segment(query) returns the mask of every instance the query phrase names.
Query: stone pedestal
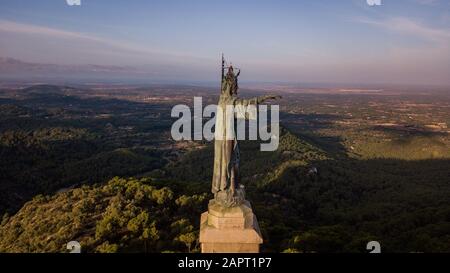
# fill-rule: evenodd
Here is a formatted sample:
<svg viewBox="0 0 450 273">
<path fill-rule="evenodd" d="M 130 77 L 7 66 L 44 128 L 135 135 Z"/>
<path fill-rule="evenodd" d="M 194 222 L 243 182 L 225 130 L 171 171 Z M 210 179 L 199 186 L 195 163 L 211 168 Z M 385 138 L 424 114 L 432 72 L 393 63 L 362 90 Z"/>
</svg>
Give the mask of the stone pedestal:
<svg viewBox="0 0 450 273">
<path fill-rule="evenodd" d="M 256 217 L 253 213 L 249 201 L 244 201 L 241 205 L 228 208 L 222 206 L 211 199 L 208 206 L 208 211 L 203 213 L 201 216 L 200 233 L 199 240 L 201 244 L 201 253 L 258 253 L 260 244 L 263 242 L 262 238 Z"/>
</svg>

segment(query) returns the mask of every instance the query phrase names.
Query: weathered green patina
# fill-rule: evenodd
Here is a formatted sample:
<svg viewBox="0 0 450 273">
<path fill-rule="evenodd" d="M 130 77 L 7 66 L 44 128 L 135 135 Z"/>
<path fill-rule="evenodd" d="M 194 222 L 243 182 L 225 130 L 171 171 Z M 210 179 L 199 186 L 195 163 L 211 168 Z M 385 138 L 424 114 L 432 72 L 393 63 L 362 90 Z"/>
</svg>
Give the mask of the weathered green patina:
<svg viewBox="0 0 450 273">
<path fill-rule="evenodd" d="M 232 66 L 227 67 L 227 74 L 224 76 L 224 60 L 222 60 L 222 76 L 221 93 L 218 104 L 218 108 L 216 116 L 215 134 L 214 165 L 212 183 L 212 193 L 214 193 L 215 201 L 225 207 L 239 206 L 245 199 L 245 193 L 243 185 L 240 184 L 240 177 L 239 168 L 240 162 L 239 145 L 236 134 L 236 130 L 232 128 L 236 123 L 236 116 L 237 112 L 233 109 L 241 109 L 240 111 L 246 112 L 247 107 L 251 106 L 255 106 L 268 100 L 280 98 L 280 96 L 264 96 L 247 99 L 242 99 L 238 98 L 238 78 L 240 70 L 235 74 Z"/>
</svg>

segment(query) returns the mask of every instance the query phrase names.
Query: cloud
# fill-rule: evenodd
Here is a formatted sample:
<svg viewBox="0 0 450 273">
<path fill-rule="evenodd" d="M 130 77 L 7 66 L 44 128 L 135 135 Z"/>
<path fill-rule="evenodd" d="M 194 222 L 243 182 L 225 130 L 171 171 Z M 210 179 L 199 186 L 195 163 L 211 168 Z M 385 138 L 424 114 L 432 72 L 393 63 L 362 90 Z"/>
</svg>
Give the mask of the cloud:
<svg viewBox="0 0 450 273">
<path fill-rule="evenodd" d="M 88 40 L 100 42 L 103 42 L 103 40 L 97 37 L 75 32 L 66 31 L 57 29 L 39 26 L 8 21 L 4 20 L 0 20 L 0 31 L 4 32 L 19 33 L 23 34 L 40 35 L 50 36 L 58 38 L 67 39 L 75 39 Z"/>
<path fill-rule="evenodd" d="M 422 40 L 427 44 L 407 43 L 400 42 L 399 44 L 391 43 L 383 52 L 383 56 L 368 65 L 372 67 L 378 67 L 377 78 L 392 81 L 415 83 L 449 84 L 448 75 L 450 68 L 450 29 L 432 27 L 413 19 L 402 17 L 393 17 L 377 20 L 366 18 L 359 18 L 355 20 L 360 23 L 367 24 L 388 31 Z"/>
<path fill-rule="evenodd" d="M 416 0 L 417 3 L 424 5 L 434 5 L 438 3 L 440 1 L 438 0 Z"/>
<path fill-rule="evenodd" d="M 420 23 L 408 18 L 402 17 L 395 17 L 391 18 L 382 20 L 376 20 L 365 18 L 359 18 L 355 20 L 358 22 L 363 23 L 383 28 L 387 30 L 393 31 L 416 37 L 420 38 L 424 40 L 436 43 L 447 46 L 450 40 L 450 29 L 442 29 L 430 27 Z"/>
<path fill-rule="evenodd" d="M 177 80 L 188 79 L 199 79 L 203 77 L 214 78 L 218 61 L 202 57 L 194 56 L 188 53 L 156 48 L 146 44 L 142 44 L 116 39 L 101 37 L 94 34 L 71 31 L 63 29 L 16 22 L 0 19 L 0 53 L 5 57 L 10 57 L 32 63 L 57 65 L 59 69 L 70 74 L 75 68 L 80 70 L 73 74 L 87 73 L 87 69 L 81 65 L 119 66 L 134 68 L 121 74 L 128 73 L 134 77 L 147 77 L 161 79 L 173 79 Z M 49 69 L 40 69 L 42 73 Z M 112 77 L 118 73 L 114 74 L 107 74 Z M 68 65 L 73 70 L 67 69 Z M 48 74 L 53 72 L 48 70 Z"/>
<path fill-rule="evenodd" d="M 146 45 L 144 46 L 128 42 L 100 37 L 90 34 L 82 33 L 47 27 L 4 20 L 0 20 L 0 32 L 5 32 L 9 33 L 39 36 L 48 36 L 54 39 L 74 40 L 80 43 L 94 43 L 98 46 L 104 46 L 117 51 L 124 51 L 128 53 L 149 56 L 157 56 L 168 58 L 186 58 L 191 60 L 202 60 L 202 58 L 184 53 L 185 52 L 170 51 L 162 49 L 153 48 Z"/>
</svg>

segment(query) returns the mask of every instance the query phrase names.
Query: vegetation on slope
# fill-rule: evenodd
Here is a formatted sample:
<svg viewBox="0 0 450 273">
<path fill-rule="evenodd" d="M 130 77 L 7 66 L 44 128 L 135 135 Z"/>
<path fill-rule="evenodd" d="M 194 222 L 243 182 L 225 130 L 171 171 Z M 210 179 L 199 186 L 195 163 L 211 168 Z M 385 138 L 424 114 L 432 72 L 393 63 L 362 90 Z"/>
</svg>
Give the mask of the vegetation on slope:
<svg viewBox="0 0 450 273">
<path fill-rule="evenodd" d="M 209 191 L 212 172 L 213 154 L 212 142 L 201 149 L 196 149 L 178 158 L 164 139 L 170 119 L 160 116 L 153 106 L 114 100 L 86 100 L 67 95 L 62 96 L 59 89 L 52 89 L 55 94 L 47 94 L 44 89 L 22 101 L 0 99 L 0 156 L 0 213 L 6 212 L 0 227 L 0 252 L 66 252 L 67 241 L 75 240 L 80 241 L 85 252 L 198 251 L 199 216 L 207 207 L 207 201 L 212 197 Z M 412 132 L 393 136 L 384 129 L 383 138 L 363 130 L 340 137 L 329 135 L 318 135 L 317 127 L 305 132 L 303 127 L 296 127 L 291 131 L 283 129 L 279 149 L 274 152 L 260 152 L 258 142 L 242 142 L 242 179 L 259 222 L 264 237 L 263 252 L 364 252 L 367 241 L 378 240 L 384 252 L 450 252 L 450 162 L 447 141 L 448 135 L 439 134 L 423 135 Z M 321 124 L 324 130 L 330 130 L 331 124 Z M 139 178 L 111 178 L 117 175 L 125 177 L 134 176 Z M 310 122 L 318 119 L 317 115 L 308 118 Z M 295 115 L 291 115 L 292 121 L 300 118 Z"/>
<path fill-rule="evenodd" d="M 198 232 L 193 223 L 198 222 L 198 217 L 205 206 L 206 195 L 179 195 L 173 192 L 170 188 L 153 186 L 150 179 L 123 179 L 115 177 L 104 185 L 85 186 L 52 196 L 37 196 L 12 217 L 4 217 L 0 232 L 0 252 L 67 252 L 66 245 L 71 240 L 79 241 L 84 252 L 150 252 L 173 251 L 198 251 L 198 246 L 196 242 Z"/>
</svg>

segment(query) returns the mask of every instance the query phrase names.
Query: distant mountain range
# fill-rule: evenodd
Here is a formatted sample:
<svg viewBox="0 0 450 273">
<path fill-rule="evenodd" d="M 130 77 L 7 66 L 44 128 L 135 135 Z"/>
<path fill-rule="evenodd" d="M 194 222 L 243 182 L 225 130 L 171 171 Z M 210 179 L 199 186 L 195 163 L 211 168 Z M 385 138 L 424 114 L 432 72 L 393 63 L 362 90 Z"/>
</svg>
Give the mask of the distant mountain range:
<svg viewBox="0 0 450 273">
<path fill-rule="evenodd" d="M 134 66 L 122 65 L 74 64 L 57 64 L 30 62 L 8 57 L 0 57 L 0 80 L 27 80 L 25 81 L 34 80 L 49 82 L 58 82 L 96 80 L 107 82 L 111 81 L 124 82 L 136 82 L 161 81 L 171 81 L 169 82 L 184 81 L 194 79 L 199 75 L 204 75 L 210 73 L 211 78 L 215 77 L 214 70 L 203 70 L 194 66 L 188 66 L 182 60 L 177 64 L 169 65 L 165 65 L 154 63 Z"/>
<path fill-rule="evenodd" d="M 17 59 L 0 57 L 0 73 L 68 73 L 125 73 L 139 73 L 138 69 L 133 67 L 127 66 L 116 66 L 96 65 L 92 64 L 82 65 L 65 65 L 55 64 L 39 63 L 25 62 Z"/>
</svg>

